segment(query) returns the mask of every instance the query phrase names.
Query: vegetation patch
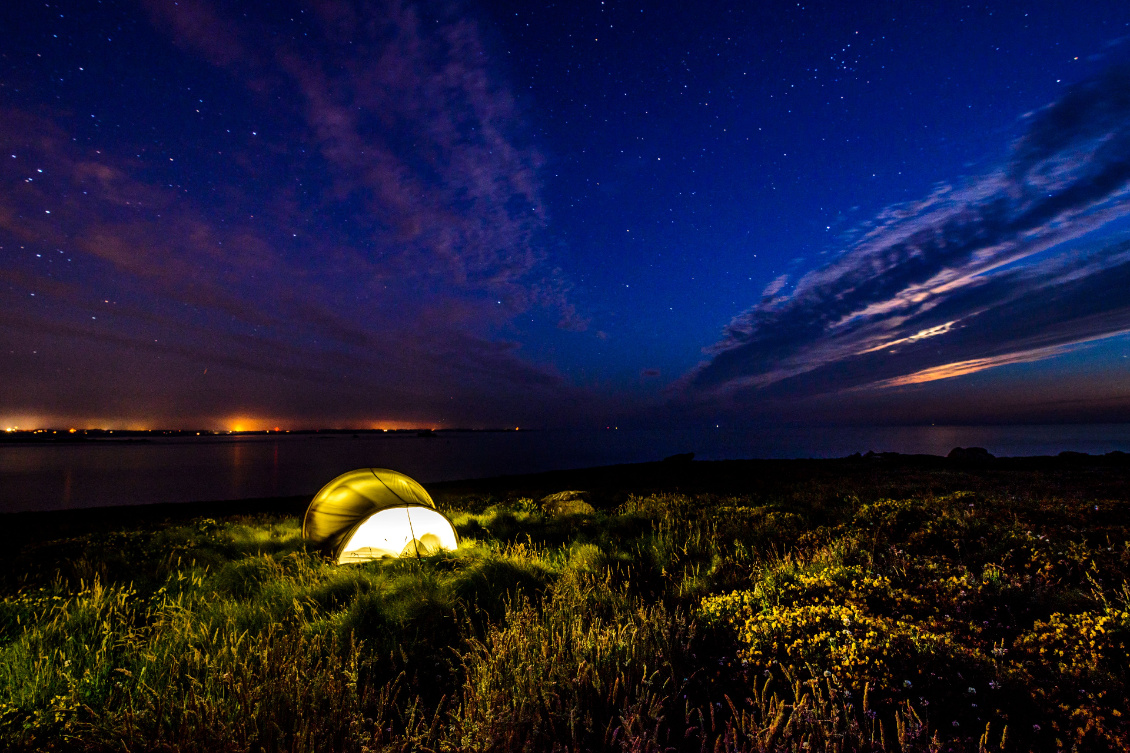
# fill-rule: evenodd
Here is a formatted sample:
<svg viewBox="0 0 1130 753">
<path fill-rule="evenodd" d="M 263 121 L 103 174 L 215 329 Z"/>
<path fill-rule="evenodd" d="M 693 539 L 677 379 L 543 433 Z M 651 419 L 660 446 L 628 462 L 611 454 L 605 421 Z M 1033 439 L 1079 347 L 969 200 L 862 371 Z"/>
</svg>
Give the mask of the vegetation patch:
<svg viewBox="0 0 1130 753">
<path fill-rule="evenodd" d="M 1130 587 L 1130 508 L 1125 501 L 1041 491 L 1041 484 L 980 483 L 974 491 L 937 493 L 937 480 L 928 476 L 898 497 L 875 497 L 857 485 L 802 484 L 774 495 L 646 494 L 566 514 L 522 496 L 509 501 L 452 500 L 447 511 L 463 538 L 460 549 L 427 557 L 335 566 L 303 544 L 296 519 L 268 516 L 209 519 L 31 543 L 9 564 L 0 607 L 0 747 L 6 750 L 327 751 L 434 750 L 457 751 L 743 751 L 1118 751 L 1130 749 Z"/>
</svg>

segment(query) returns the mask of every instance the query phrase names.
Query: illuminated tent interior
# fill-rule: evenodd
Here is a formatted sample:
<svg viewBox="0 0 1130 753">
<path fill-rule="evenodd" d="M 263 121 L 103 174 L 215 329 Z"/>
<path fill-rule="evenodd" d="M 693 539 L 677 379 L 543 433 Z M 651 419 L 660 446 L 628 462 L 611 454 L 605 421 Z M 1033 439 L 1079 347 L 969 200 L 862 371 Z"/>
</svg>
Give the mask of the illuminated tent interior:
<svg viewBox="0 0 1130 753">
<path fill-rule="evenodd" d="M 303 538 L 326 549 L 337 564 L 354 563 L 389 557 L 419 556 L 458 548 L 458 537 L 450 521 L 436 509 L 433 501 L 421 485 L 406 475 L 388 469 L 361 469 L 348 472 L 332 480 L 315 495 L 306 512 L 303 523 Z"/>
</svg>

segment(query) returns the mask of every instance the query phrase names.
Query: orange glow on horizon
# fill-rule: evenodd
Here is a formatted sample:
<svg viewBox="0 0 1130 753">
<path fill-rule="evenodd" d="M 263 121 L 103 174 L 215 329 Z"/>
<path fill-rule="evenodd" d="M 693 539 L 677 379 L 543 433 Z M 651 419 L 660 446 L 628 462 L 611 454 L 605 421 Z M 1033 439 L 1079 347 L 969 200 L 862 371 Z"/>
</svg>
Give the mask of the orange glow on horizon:
<svg viewBox="0 0 1130 753">
<path fill-rule="evenodd" d="M 370 423 L 370 428 L 383 431 L 425 428 L 425 424 L 417 421 L 389 420 L 381 420 Z"/>
<path fill-rule="evenodd" d="M 245 432 L 269 430 L 271 422 L 265 420 L 242 416 L 230 418 L 225 422 L 227 431 L 236 433 Z"/>
<path fill-rule="evenodd" d="M 61 417 L 49 418 L 12 415 L 0 418 L 0 432 L 41 431 L 55 431 L 62 433 L 133 431 L 145 432 L 174 431 L 195 431 L 203 426 L 205 430 L 200 433 L 244 433 L 251 432 L 288 433 L 294 431 L 343 430 L 408 431 L 426 430 L 439 431 L 446 425 L 443 421 L 402 419 L 359 419 L 355 421 L 334 420 L 323 422 L 301 421 L 288 427 L 276 418 L 237 414 L 203 419 L 162 419 Z M 520 427 L 512 427 L 517 432 Z"/>
<path fill-rule="evenodd" d="M 31 414 L 9 414 L 0 418 L 0 425 L 6 432 L 29 431 L 33 431 L 37 429 L 44 429 L 52 427 L 52 422 L 41 415 Z M 61 420 L 55 426 L 69 424 L 69 421 Z"/>
</svg>

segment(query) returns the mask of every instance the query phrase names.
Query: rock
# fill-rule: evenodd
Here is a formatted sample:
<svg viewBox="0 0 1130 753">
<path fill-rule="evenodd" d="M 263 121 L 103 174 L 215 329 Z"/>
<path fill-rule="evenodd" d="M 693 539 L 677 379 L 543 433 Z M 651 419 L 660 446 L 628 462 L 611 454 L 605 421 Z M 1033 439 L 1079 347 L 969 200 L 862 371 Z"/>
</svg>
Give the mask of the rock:
<svg viewBox="0 0 1130 753">
<path fill-rule="evenodd" d="M 901 455 L 900 453 L 887 451 L 885 452 L 876 452 L 870 449 L 866 454 L 861 457 L 865 460 L 876 461 L 886 461 L 898 459 Z"/>
<path fill-rule="evenodd" d="M 664 458 L 662 462 L 667 463 L 678 464 L 691 462 L 695 456 L 695 452 L 686 452 L 688 453 L 675 454 Z"/>
<path fill-rule="evenodd" d="M 572 515 L 591 515 L 595 513 L 593 506 L 585 499 L 588 495 L 586 491 L 571 490 L 560 492 L 546 496 L 541 501 L 542 509 L 549 515 L 555 517 L 562 517 Z"/>
<path fill-rule="evenodd" d="M 952 449 L 947 456 L 950 459 L 965 462 L 983 462 L 996 458 L 987 449 L 979 447 L 973 447 L 965 448 L 957 447 Z"/>
</svg>

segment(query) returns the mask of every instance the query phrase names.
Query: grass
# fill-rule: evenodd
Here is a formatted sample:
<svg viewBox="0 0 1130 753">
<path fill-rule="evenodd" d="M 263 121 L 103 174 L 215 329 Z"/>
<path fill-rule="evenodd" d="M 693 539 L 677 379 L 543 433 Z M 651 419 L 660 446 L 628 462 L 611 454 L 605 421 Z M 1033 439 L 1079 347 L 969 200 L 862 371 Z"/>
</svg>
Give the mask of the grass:
<svg viewBox="0 0 1130 753">
<path fill-rule="evenodd" d="M 196 520 L 28 543 L 0 574 L 0 747 L 6 750 L 321 751 L 875 751 L 1130 750 L 1130 589 L 1130 502 L 1071 491 L 1035 477 L 969 484 L 971 491 L 940 490 L 930 474 L 887 499 L 843 480 L 747 495 L 656 493 L 631 496 L 588 515 L 552 516 L 528 498 L 445 500 L 464 542 L 458 552 L 336 568 L 301 541 L 298 519 L 271 515 Z"/>
</svg>

